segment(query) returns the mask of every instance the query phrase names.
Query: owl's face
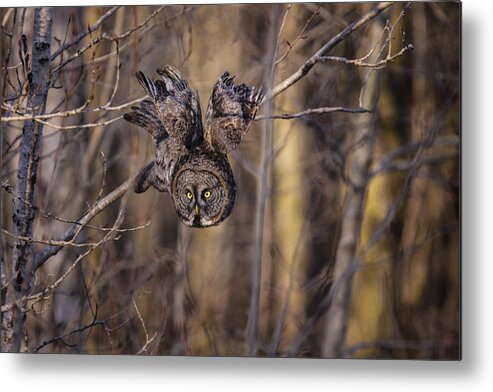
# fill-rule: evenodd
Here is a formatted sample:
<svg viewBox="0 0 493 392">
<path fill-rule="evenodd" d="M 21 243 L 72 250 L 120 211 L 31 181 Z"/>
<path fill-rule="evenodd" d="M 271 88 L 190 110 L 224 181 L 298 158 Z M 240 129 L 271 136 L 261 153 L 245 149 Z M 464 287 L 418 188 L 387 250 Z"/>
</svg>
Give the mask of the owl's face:
<svg viewBox="0 0 493 392">
<path fill-rule="evenodd" d="M 184 224 L 191 227 L 206 227 L 217 225 L 229 216 L 233 207 L 235 199 L 236 188 L 233 177 L 229 178 L 217 167 L 203 166 L 192 164 L 185 164 L 177 173 L 173 181 L 173 187 L 172 196 L 177 214 Z"/>
</svg>

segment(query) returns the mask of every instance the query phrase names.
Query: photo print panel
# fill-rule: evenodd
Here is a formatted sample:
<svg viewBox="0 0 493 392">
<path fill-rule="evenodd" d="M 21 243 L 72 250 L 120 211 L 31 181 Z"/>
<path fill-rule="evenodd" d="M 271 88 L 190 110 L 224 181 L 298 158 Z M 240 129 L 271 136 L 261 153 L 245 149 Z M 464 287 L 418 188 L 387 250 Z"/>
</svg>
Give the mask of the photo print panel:
<svg viewBox="0 0 493 392">
<path fill-rule="evenodd" d="M 219 356 L 455 360 L 461 359 L 460 258 L 460 63 L 461 6 L 459 2 L 340 2 L 312 3 L 84 7 L 0 8 L 1 36 L 1 352 L 181 356 Z"/>
</svg>

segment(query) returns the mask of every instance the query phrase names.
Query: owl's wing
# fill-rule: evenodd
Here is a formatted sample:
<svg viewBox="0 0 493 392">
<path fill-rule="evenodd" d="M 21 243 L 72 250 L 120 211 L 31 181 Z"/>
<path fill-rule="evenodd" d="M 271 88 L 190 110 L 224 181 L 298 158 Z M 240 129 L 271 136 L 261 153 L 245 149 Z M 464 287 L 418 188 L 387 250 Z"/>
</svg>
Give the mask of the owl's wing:
<svg viewBox="0 0 493 392">
<path fill-rule="evenodd" d="M 156 70 L 163 79 L 153 81 L 140 71 L 136 73 L 137 79 L 151 99 L 143 101 L 139 107 L 132 107 L 133 112 L 124 115 L 125 119 L 144 128 L 157 140 L 171 136 L 177 143 L 191 149 L 203 143 L 203 132 L 199 100 L 197 92 L 191 90 L 187 82 L 181 78 L 180 74 L 174 67 L 166 66 L 165 68 Z"/>
<path fill-rule="evenodd" d="M 141 127 L 147 131 L 156 141 L 166 139 L 169 135 L 164 125 L 161 121 L 157 112 L 156 107 L 154 102 L 149 100 L 145 100 L 140 103 L 140 106 L 131 106 L 132 112 L 124 114 L 124 119 Z"/>
<path fill-rule="evenodd" d="M 233 81 L 233 77 L 226 71 L 219 79 L 214 86 L 208 105 L 205 124 L 205 140 L 214 151 L 226 154 L 235 149 L 240 143 L 244 135 L 246 134 L 254 119 L 263 96 L 262 91 L 246 86 L 245 84 L 235 85 Z"/>
</svg>

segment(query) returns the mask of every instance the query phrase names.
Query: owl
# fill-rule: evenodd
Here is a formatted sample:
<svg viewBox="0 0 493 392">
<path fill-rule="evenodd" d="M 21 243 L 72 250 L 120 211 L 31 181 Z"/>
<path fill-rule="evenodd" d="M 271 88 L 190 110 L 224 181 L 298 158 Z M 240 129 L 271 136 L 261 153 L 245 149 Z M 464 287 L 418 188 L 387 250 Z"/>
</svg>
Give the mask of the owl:
<svg viewBox="0 0 493 392">
<path fill-rule="evenodd" d="M 131 106 L 132 112 L 124 114 L 124 119 L 143 128 L 153 137 L 156 147 L 156 158 L 142 169 L 137 177 L 134 188 L 135 193 L 145 192 L 151 185 L 159 191 L 169 192 L 179 219 L 186 225 L 192 227 L 207 227 L 217 225 L 229 216 L 234 206 L 236 195 L 236 182 L 227 155 L 238 146 L 253 122 L 263 97 L 261 90 L 249 87 L 244 84 L 236 85 L 228 72 L 224 72 L 214 86 L 209 101 L 204 123 L 203 125 L 198 93 L 190 88 L 186 80 L 182 79 L 178 70 L 170 65 L 156 71 L 161 78 L 153 81 L 140 71 L 136 73 L 137 79 L 150 98 L 141 102 L 139 106 Z"/>
</svg>

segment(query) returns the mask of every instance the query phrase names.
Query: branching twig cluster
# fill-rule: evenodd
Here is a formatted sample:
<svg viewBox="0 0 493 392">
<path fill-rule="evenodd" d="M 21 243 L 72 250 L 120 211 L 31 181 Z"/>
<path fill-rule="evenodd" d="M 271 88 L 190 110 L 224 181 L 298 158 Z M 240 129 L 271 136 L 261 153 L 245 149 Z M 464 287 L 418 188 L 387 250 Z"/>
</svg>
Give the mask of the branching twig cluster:
<svg viewBox="0 0 493 392">
<path fill-rule="evenodd" d="M 405 40 L 404 30 L 401 31 L 401 41 L 403 46 L 397 53 L 393 53 L 392 41 L 395 37 L 395 28 L 401 23 L 410 4 L 406 5 L 395 21 L 387 20 L 386 25 L 382 32 L 380 37 L 373 45 L 370 51 L 364 56 L 360 58 L 351 60 L 343 57 L 327 55 L 332 49 L 345 39 L 353 32 L 378 15 L 393 3 L 381 3 L 371 11 L 350 25 L 335 37 L 328 42 L 300 66 L 298 71 L 276 86 L 267 94 L 266 99 L 274 97 L 281 93 L 307 75 L 316 64 L 331 61 L 336 62 L 340 62 L 358 67 L 369 68 L 373 70 L 378 70 L 384 68 L 391 62 L 397 59 L 413 48 L 412 45 L 407 43 Z M 371 108 L 366 108 L 362 105 L 360 100 L 359 108 L 330 107 L 312 108 L 293 114 L 282 114 L 266 116 L 258 116 L 256 120 L 262 120 L 267 118 L 278 119 L 293 119 L 315 114 L 323 114 L 336 112 L 353 113 L 367 113 L 371 111 Z M 277 65 L 287 57 L 297 41 L 303 38 L 306 29 L 314 17 L 318 15 L 318 7 L 303 27 L 295 41 L 289 47 L 285 54 L 278 59 L 275 64 Z M 377 61 L 371 62 L 366 61 L 374 54 L 377 47 L 380 47 L 380 52 Z M 386 55 L 382 55 L 386 48 Z M 287 16 L 288 7 L 285 17 Z"/>
</svg>

